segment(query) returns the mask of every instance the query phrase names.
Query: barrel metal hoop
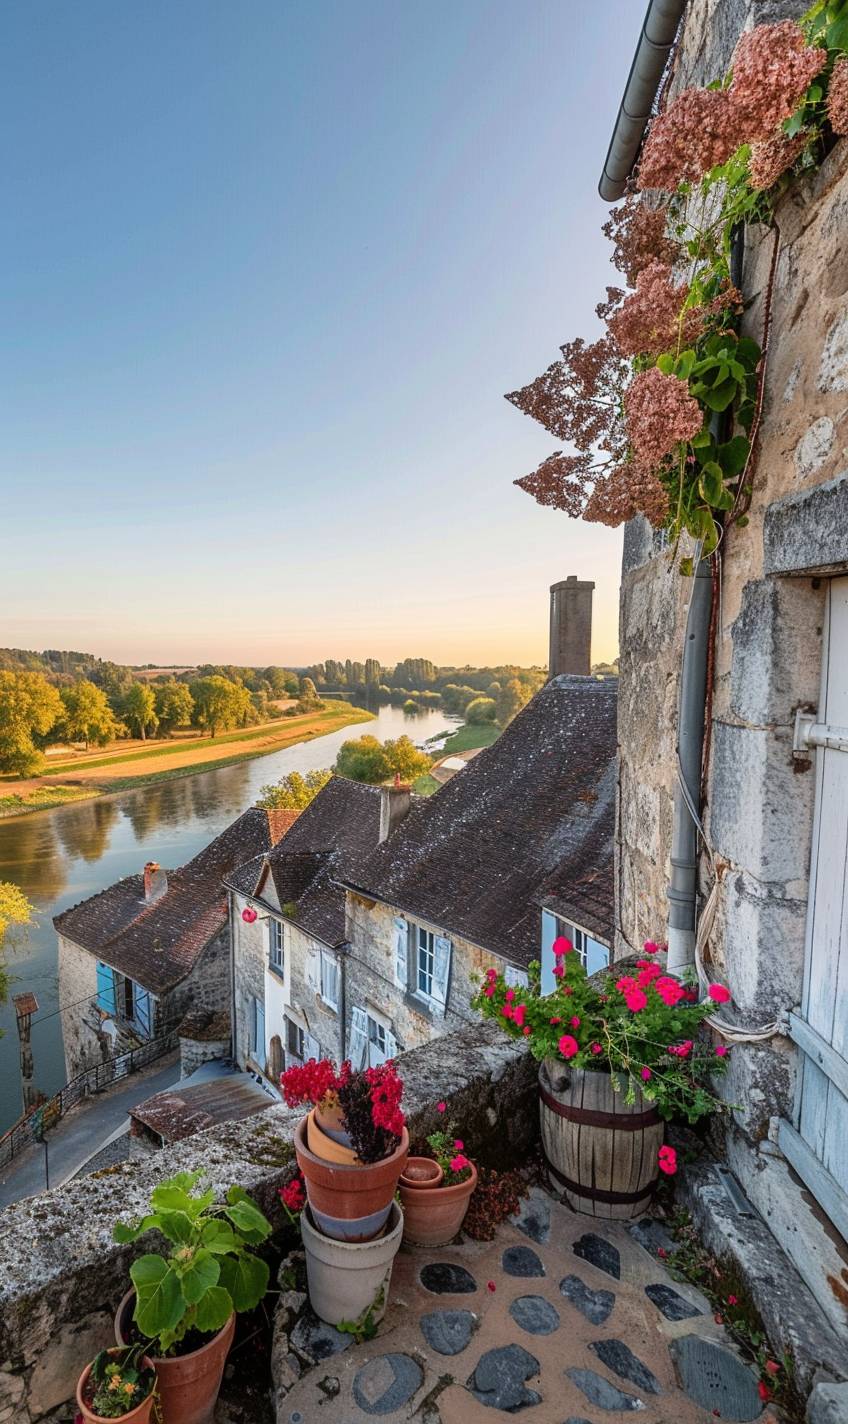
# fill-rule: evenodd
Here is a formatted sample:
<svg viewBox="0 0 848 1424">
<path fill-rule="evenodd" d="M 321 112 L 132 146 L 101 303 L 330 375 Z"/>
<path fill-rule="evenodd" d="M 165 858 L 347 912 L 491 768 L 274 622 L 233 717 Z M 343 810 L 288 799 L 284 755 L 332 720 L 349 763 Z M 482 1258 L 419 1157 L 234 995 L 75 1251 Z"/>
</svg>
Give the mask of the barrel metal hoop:
<svg viewBox="0 0 848 1424">
<path fill-rule="evenodd" d="M 655 1190 L 656 1182 L 653 1182 L 643 1189 L 635 1192 L 619 1192 L 577 1183 L 560 1172 L 545 1155 L 546 1164 L 550 1173 L 565 1190 L 581 1197 L 605 1204 L 616 1205 L 634 1204 L 649 1199 Z"/>
<path fill-rule="evenodd" d="M 568 1120 L 589 1126 L 609 1128 L 625 1131 L 636 1131 L 645 1127 L 658 1124 L 661 1120 L 655 1108 L 641 1113 L 625 1114 L 606 1113 L 564 1104 L 558 1101 L 540 1084 L 539 1089 L 540 1098 L 554 1113 Z"/>
</svg>

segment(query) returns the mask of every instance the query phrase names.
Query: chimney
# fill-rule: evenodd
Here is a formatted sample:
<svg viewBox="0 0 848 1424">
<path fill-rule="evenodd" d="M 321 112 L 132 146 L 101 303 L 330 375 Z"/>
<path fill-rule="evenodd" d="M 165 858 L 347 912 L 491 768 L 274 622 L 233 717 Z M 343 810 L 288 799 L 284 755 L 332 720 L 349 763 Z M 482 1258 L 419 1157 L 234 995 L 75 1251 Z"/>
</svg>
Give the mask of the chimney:
<svg viewBox="0 0 848 1424">
<path fill-rule="evenodd" d="M 400 782 L 400 777 L 396 774 L 393 784 L 380 786 L 381 802 L 380 811 L 379 842 L 382 843 L 390 837 L 407 814 L 411 805 L 411 785 Z"/>
<path fill-rule="evenodd" d="M 144 871 L 144 898 L 147 903 L 153 903 L 159 900 L 168 890 L 167 874 L 157 862 L 150 861 L 145 864 Z"/>
<path fill-rule="evenodd" d="M 591 642 L 593 582 L 580 580 L 573 574 L 565 580 L 552 585 L 550 589 L 550 627 L 549 680 L 561 674 L 588 676 L 591 671 Z"/>
</svg>

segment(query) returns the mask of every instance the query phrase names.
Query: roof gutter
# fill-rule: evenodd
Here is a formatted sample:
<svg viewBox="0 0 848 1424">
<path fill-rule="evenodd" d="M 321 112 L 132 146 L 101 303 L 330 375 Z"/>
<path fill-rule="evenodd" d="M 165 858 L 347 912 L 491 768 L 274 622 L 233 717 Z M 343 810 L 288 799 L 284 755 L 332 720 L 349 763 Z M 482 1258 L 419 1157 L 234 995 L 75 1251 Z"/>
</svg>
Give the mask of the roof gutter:
<svg viewBox="0 0 848 1424">
<path fill-rule="evenodd" d="M 657 92 L 687 0 L 650 0 L 616 120 L 599 185 L 600 197 L 607 202 L 614 202 L 624 195 L 628 179 L 638 154 L 653 107 Z"/>
</svg>

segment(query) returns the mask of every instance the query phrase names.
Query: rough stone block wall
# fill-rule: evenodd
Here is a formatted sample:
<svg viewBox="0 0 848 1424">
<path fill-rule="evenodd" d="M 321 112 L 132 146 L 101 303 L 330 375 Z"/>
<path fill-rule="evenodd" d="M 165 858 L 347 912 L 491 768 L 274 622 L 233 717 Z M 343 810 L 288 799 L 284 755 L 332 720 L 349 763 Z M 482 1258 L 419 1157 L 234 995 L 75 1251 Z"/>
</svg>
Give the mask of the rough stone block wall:
<svg viewBox="0 0 848 1424">
<path fill-rule="evenodd" d="M 62 1015 L 62 1028 L 67 1081 L 103 1058 L 99 1036 L 100 1020 L 96 1005 L 97 982 L 95 957 L 60 934 L 58 938 L 58 984 L 60 1004 L 70 1006 Z"/>
<path fill-rule="evenodd" d="M 229 1009 L 231 995 L 229 925 L 225 926 L 206 944 L 191 971 L 169 994 L 160 1000 L 160 1016 L 170 1025 L 177 1024 L 186 1014 L 196 1011 L 225 1011 Z"/>
<path fill-rule="evenodd" d="M 181 1075 L 185 1079 L 204 1063 L 225 1059 L 230 1055 L 230 1037 L 224 1039 L 200 1041 L 180 1036 L 179 1040 Z"/>
<path fill-rule="evenodd" d="M 343 1043 L 343 1025 L 341 1021 L 341 1003 L 337 1012 L 327 1005 L 313 982 L 308 978 L 308 968 L 311 960 L 316 981 L 319 985 L 321 943 L 294 925 L 286 923 L 286 973 L 290 983 L 291 1004 L 311 1035 L 319 1041 L 322 1055 L 339 1061 L 344 1058 Z M 342 956 L 338 956 L 338 963 L 342 964 Z M 334 953 L 325 947 L 325 953 Z M 282 1027 L 273 1030 L 282 1033 Z"/>
<path fill-rule="evenodd" d="M 235 981 L 235 1021 L 233 1025 L 234 1056 L 240 1067 L 244 1068 L 249 1055 L 252 1027 L 252 997 L 264 1001 L 264 977 L 267 954 L 267 921 L 259 920 L 247 925 L 241 918 L 242 911 L 250 902 L 239 895 L 231 894 L 230 929 Z"/>
<path fill-rule="evenodd" d="M 114 1221 L 142 1216 L 154 1186 L 176 1171 L 202 1168 L 220 1197 L 232 1183 L 243 1186 L 278 1226 L 283 1220 L 277 1190 L 292 1161 L 291 1139 L 301 1113 L 280 1105 L 244 1122 L 217 1127 L 139 1161 L 124 1162 L 103 1175 L 73 1180 L 64 1188 L 29 1199 L 0 1212 L 0 1418 L 35 1424 L 71 1397 L 80 1370 L 100 1348 L 113 1342 L 113 1313 L 127 1286 L 129 1264 L 153 1242 L 118 1247 L 111 1239 Z M 463 1125 L 477 1161 L 502 1167 L 527 1161 L 537 1136 L 536 1066 L 528 1053 L 488 1023 L 452 1037 L 448 1048 L 440 1042 L 406 1055 L 398 1064 L 405 1083 L 404 1104 L 412 1136 L 433 1132 L 442 1121 L 434 1104 L 447 1101 L 452 1119 Z"/>
</svg>

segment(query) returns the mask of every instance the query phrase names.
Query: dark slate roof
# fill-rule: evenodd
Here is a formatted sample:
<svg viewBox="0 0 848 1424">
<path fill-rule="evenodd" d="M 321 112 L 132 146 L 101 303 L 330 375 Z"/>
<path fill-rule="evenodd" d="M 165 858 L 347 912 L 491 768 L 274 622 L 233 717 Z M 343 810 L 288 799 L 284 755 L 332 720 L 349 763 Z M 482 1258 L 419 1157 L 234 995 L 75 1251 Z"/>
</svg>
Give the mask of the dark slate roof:
<svg viewBox="0 0 848 1424">
<path fill-rule="evenodd" d="M 205 944 L 226 924 L 227 904 L 223 881 L 228 872 L 248 856 L 270 849 L 287 828 L 296 823 L 297 812 L 271 813 L 251 807 L 181 869 L 168 872 L 168 888 L 164 895 L 151 903 L 145 902 L 143 874 L 131 875 L 53 918 L 56 930 L 156 995 L 165 992 L 189 974 Z"/>
<path fill-rule="evenodd" d="M 373 853 L 359 874 L 346 877 L 349 886 L 524 965 L 539 955 L 539 906 L 562 907 L 578 924 L 611 943 L 613 930 L 612 868 L 616 771 L 616 682 L 561 675 L 545 685 L 494 743 L 431 797 L 414 806 L 396 832 Z"/>
<path fill-rule="evenodd" d="M 272 852 L 255 857 L 227 877 L 227 885 L 246 896 L 268 901 L 262 892 L 270 875 L 279 905 L 296 905 L 296 909 L 288 917 L 295 924 L 331 947 L 345 942 L 345 891 L 338 882 L 358 874 L 378 843 L 380 818 L 380 788 L 334 776 L 300 815 L 297 822 Z"/>
</svg>

